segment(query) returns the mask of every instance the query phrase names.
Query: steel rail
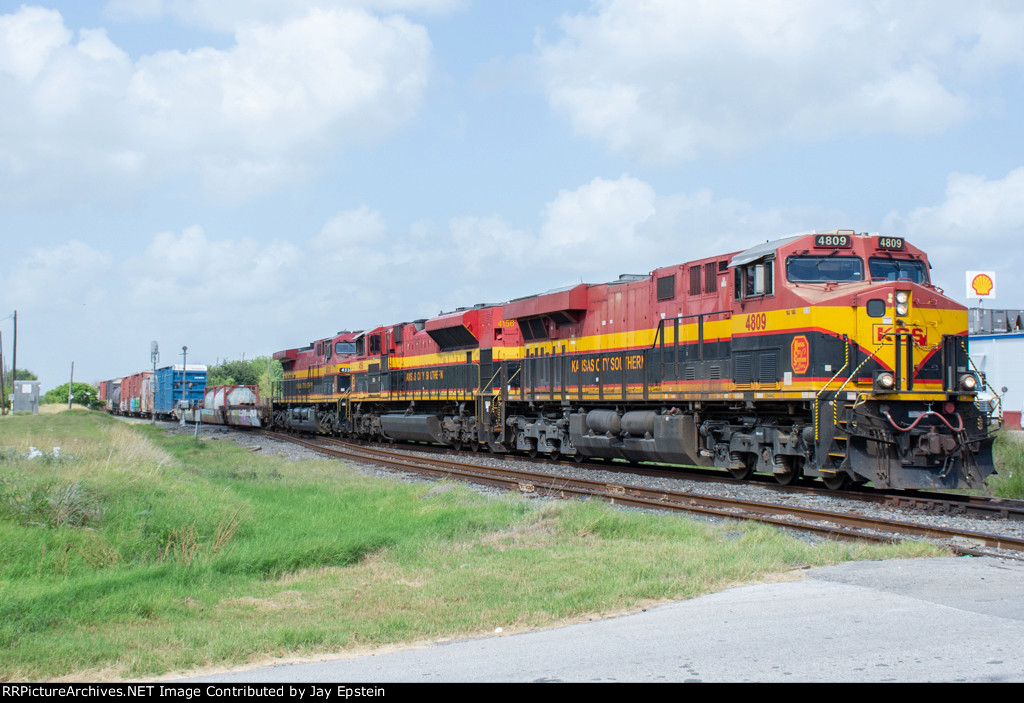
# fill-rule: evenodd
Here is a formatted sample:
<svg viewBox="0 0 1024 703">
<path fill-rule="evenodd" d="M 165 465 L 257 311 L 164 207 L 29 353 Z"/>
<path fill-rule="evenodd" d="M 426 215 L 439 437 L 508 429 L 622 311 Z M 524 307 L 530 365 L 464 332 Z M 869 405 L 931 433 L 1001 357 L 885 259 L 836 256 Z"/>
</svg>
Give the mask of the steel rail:
<svg viewBox="0 0 1024 703">
<path fill-rule="evenodd" d="M 591 463 L 563 460 L 557 463 L 568 463 L 579 468 L 649 476 L 658 476 L 743 485 L 752 483 L 782 493 L 829 496 L 878 504 L 889 507 L 936 514 L 1016 521 L 1024 521 L 1024 501 L 975 495 L 919 491 L 902 491 L 886 489 L 871 489 L 836 491 L 823 489 L 819 486 L 794 485 L 784 486 L 768 478 L 756 476 L 747 480 L 738 480 L 724 473 L 703 468 L 691 469 L 684 467 L 661 467 L 657 465 L 630 465 L 620 462 Z M 388 445 L 398 449 L 435 454 L 474 454 L 447 447 L 424 445 Z M 556 462 L 548 458 L 509 454 L 492 454 L 490 458 L 548 465 Z M 328 437 L 319 437 L 323 440 L 342 441 L 351 446 L 363 446 L 369 448 L 375 446 L 362 440 L 338 440 Z"/>
<path fill-rule="evenodd" d="M 613 504 L 653 509 L 683 511 L 722 518 L 749 519 L 791 529 L 811 531 L 836 537 L 890 542 L 898 540 L 900 534 L 924 538 L 966 542 L 970 545 L 1024 552 L 1024 539 L 902 522 L 799 507 L 628 486 L 593 480 L 559 477 L 546 474 L 467 464 L 430 458 L 421 458 L 365 446 L 354 446 L 340 440 L 321 438 L 333 447 L 287 435 L 274 435 L 319 452 L 341 457 L 384 464 L 390 467 L 440 477 L 458 478 L 518 490 L 523 493 L 559 497 L 599 497 Z M 953 545 L 963 553 L 976 553 L 959 545 Z"/>
</svg>

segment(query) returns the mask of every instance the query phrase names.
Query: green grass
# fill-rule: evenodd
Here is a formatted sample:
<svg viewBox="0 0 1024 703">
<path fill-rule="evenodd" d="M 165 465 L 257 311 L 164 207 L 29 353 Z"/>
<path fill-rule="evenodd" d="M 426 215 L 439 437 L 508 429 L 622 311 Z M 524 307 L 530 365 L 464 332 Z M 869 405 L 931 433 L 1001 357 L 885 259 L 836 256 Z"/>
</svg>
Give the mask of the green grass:
<svg viewBox="0 0 1024 703">
<path fill-rule="evenodd" d="M 936 549 L 918 543 L 886 547 L 828 542 L 814 546 L 776 529 L 746 524 L 714 525 L 673 516 L 619 511 L 595 502 L 554 503 L 511 496 L 493 500 L 454 484 L 402 483 L 361 477 L 338 461 L 290 462 L 249 452 L 229 441 L 195 441 L 189 436 L 168 437 L 148 425 L 127 426 L 100 413 L 75 410 L 64 413 L 0 419 L 0 680 L 106 679 L 146 676 L 288 656 L 306 656 L 393 644 L 540 627 L 702 594 L 734 584 L 775 577 L 798 567 L 856 559 L 937 554 Z M 60 445 L 60 458 L 22 458 L 29 445 L 50 453 Z"/>
<path fill-rule="evenodd" d="M 1017 436 L 1006 433 L 1000 433 L 997 437 L 993 449 L 997 474 L 989 477 L 987 482 L 993 494 L 1002 498 L 1024 499 L 1024 442 Z"/>
</svg>

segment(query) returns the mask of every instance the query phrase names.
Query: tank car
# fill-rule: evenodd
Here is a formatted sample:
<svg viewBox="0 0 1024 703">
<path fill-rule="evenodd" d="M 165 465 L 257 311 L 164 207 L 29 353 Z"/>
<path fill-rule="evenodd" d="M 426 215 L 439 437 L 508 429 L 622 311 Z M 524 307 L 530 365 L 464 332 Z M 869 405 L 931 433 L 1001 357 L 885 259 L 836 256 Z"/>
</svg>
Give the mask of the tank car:
<svg viewBox="0 0 1024 703">
<path fill-rule="evenodd" d="M 238 427 L 260 428 L 266 419 L 261 417 L 262 411 L 257 387 L 250 385 L 221 385 L 206 387 L 201 405 L 184 408 L 181 412 L 185 422 L 199 422 L 203 424 L 217 424 Z"/>
<path fill-rule="evenodd" d="M 274 355 L 284 364 L 285 380 L 273 389 L 274 425 L 283 428 L 371 438 L 428 442 L 493 451 L 719 467 L 742 479 L 763 472 L 786 484 L 802 476 L 818 478 L 834 490 L 853 482 L 903 489 L 979 486 L 993 470 L 989 416 L 974 402 L 985 381 L 966 354 L 967 311 L 931 283 L 927 255 L 902 238 L 835 230 L 798 235 L 601 284 L 581 284 L 496 305 L 479 305 L 432 318 L 340 335 Z"/>
</svg>

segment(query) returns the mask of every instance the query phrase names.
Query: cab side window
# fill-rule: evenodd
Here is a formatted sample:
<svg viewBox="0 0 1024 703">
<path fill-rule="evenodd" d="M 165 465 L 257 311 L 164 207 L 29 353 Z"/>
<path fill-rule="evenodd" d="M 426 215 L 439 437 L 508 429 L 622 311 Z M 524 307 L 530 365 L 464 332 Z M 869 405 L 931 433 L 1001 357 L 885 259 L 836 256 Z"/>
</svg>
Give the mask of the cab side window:
<svg viewBox="0 0 1024 703">
<path fill-rule="evenodd" d="M 735 268 L 735 276 L 734 295 L 737 300 L 756 297 L 770 296 L 774 294 L 774 273 L 773 260 L 764 260 L 740 266 Z"/>
</svg>

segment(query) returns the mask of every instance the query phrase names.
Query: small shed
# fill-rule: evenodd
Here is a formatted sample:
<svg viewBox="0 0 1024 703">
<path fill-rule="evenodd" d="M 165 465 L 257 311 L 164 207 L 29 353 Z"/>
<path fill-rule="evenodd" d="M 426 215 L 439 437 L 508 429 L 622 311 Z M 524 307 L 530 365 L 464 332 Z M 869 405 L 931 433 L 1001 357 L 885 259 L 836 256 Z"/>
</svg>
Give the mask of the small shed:
<svg viewBox="0 0 1024 703">
<path fill-rule="evenodd" d="M 30 412 L 33 414 L 38 414 L 39 408 L 40 386 L 40 381 L 15 380 L 13 387 L 13 412 Z"/>
</svg>

